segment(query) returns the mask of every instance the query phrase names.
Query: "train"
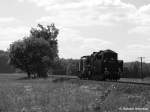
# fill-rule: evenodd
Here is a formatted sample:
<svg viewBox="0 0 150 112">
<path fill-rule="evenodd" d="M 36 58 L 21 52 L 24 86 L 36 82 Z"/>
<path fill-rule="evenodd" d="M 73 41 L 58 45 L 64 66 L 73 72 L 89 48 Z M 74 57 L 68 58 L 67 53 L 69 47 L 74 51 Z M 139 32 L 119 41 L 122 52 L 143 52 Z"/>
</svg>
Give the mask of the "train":
<svg viewBox="0 0 150 112">
<path fill-rule="evenodd" d="M 123 60 L 118 60 L 118 55 L 115 51 L 108 49 L 104 50 L 100 50 L 99 52 L 94 52 L 90 55 L 84 56 L 83 55 L 79 61 L 79 73 L 78 77 L 81 79 L 98 80 L 104 81 L 105 80 L 115 80 L 115 81 L 119 80 L 121 75 L 123 72 Z"/>
</svg>

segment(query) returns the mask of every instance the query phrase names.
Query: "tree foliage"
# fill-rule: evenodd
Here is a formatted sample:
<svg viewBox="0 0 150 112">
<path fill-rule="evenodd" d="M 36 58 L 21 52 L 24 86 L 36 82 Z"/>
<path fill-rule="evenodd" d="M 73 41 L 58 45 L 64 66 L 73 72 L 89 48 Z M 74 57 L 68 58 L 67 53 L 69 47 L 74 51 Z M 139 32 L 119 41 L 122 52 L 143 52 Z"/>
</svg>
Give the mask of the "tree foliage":
<svg viewBox="0 0 150 112">
<path fill-rule="evenodd" d="M 51 56 L 52 55 L 54 56 L 52 57 L 57 57 L 58 56 L 57 41 L 57 37 L 59 30 L 54 26 L 56 25 L 52 24 L 49 26 L 49 25 L 45 27 L 42 25 L 38 24 L 38 28 L 32 28 L 30 32 L 30 37 L 33 38 L 31 37 L 36 38 L 42 38 L 49 42 L 50 47 L 52 50 Z"/>
<path fill-rule="evenodd" d="M 45 27 L 39 24 L 37 28 L 32 28 L 30 32 L 30 36 L 23 39 L 24 40 L 19 40 L 10 45 L 9 54 L 10 60 L 10 64 L 14 65 L 15 67 L 20 69 L 28 74 L 28 76 L 29 78 L 31 74 L 36 74 L 40 77 L 46 77 L 48 69 L 53 66 L 54 62 L 58 56 L 57 44 L 57 40 L 56 38 L 58 34 L 58 31 L 53 24 L 50 26 Z"/>
<path fill-rule="evenodd" d="M 55 66 L 55 69 L 53 70 L 53 74 L 60 75 L 77 75 L 78 73 L 79 67 L 78 69 L 79 65 L 79 60 L 75 59 L 62 59 L 64 58 L 60 59 L 59 60 Z"/>
<path fill-rule="evenodd" d="M 130 62 L 124 63 L 124 72 L 123 77 L 130 78 L 141 78 L 141 67 L 140 62 L 136 61 L 137 62 Z M 150 63 L 143 63 L 142 71 L 143 73 L 143 77 L 150 77 Z"/>
</svg>

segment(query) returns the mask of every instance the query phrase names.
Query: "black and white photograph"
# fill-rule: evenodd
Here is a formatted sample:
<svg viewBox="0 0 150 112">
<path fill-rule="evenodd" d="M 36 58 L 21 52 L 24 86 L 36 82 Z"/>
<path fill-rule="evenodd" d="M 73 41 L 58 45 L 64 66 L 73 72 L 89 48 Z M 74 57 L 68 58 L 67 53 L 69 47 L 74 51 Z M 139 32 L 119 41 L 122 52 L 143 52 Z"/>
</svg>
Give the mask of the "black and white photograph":
<svg viewBox="0 0 150 112">
<path fill-rule="evenodd" d="M 0 0 L 0 112 L 150 112 L 150 0 Z"/>
</svg>

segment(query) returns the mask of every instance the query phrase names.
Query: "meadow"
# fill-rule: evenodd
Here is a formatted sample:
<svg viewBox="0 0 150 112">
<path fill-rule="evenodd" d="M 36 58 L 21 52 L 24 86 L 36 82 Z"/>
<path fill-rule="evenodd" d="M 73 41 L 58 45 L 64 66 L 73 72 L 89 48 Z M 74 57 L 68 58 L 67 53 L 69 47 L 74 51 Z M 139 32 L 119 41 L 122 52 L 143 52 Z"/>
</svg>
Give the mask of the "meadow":
<svg viewBox="0 0 150 112">
<path fill-rule="evenodd" d="M 150 112 L 150 86 L 148 85 L 125 84 L 125 83 L 102 82 L 96 81 L 86 81 L 75 79 L 71 79 L 59 78 L 51 77 L 47 79 L 32 79 L 28 80 L 23 78 L 26 74 L 21 74 L 0 74 L 0 112 L 121 112 L 123 111 L 128 112 L 135 111 L 142 112 L 140 111 L 146 112 Z"/>
</svg>

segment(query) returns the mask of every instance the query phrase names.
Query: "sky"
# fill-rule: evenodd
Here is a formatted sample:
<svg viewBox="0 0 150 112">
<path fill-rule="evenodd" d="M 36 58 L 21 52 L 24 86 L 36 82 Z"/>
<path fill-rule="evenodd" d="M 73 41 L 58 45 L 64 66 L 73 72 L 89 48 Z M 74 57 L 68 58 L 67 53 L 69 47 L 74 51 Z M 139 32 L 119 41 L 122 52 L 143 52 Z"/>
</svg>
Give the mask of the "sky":
<svg viewBox="0 0 150 112">
<path fill-rule="evenodd" d="M 59 29 L 58 42 L 59 56 L 62 58 L 79 58 L 84 55 L 88 55 L 95 51 L 110 49 L 115 51 L 118 53 L 119 59 L 126 61 L 131 61 L 140 60 L 137 58 L 141 56 L 145 57 L 145 62 L 150 61 L 150 0 L 0 0 L 0 49 L 4 50 L 8 49 L 10 44 L 15 41 L 21 39 L 29 34 L 31 27 L 36 27 L 38 23 L 45 25 L 50 25 L 51 23 L 55 23 L 55 26 Z"/>
</svg>

